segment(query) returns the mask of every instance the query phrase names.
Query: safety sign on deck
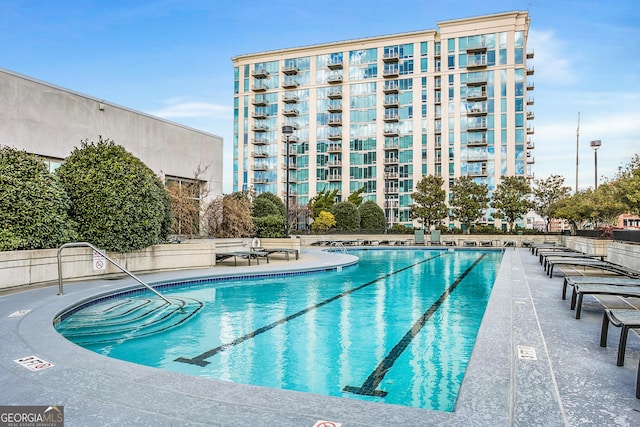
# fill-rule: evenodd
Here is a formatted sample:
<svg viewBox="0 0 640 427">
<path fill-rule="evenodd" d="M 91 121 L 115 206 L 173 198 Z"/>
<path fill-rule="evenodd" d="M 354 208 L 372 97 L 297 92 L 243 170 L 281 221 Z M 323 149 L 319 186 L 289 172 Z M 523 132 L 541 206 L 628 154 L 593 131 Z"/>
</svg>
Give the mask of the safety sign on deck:
<svg viewBox="0 0 640 427">
<path fill-rule="evenodd" d="M 23 357 L 19 359 L 13 360 L 18 364 L 32 371 L 38 371 L 49 368 L 54 366 L 54 364 L 46 361 L 38 357 L 34 356 L 26 356 L 28 357 Z"/>
</svg>

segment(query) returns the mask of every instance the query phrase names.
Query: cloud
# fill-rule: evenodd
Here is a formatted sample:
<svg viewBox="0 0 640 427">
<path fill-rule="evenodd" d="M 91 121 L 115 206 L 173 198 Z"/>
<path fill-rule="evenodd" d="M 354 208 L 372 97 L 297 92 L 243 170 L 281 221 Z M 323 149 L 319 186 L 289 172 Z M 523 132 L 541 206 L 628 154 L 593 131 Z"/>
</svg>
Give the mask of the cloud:
<svg viewBox="0 0 640 427">
<path fill-rule="evenodd" d="M 212 103 L 189 101 L 184 101 L 175 99 L 166 101 L 167 106 L 159 110 L 151 111 L 150 114 L 167 119 L 187 118 L 206 117 L 214 117 L 218 119 L 232 119 L 232 108 L 225 105 L 214 104 Z"/>
<path fill-rule="evenodd" d="M 535 68 L 535 80 L 542 83 L 553 85 L 569 85 L 575 82 L 576 78 L 572 68 L 572 63 L 564 42 L 556 37 L 553 30 L 542 31 L 534 30 L 530 30 L 528 36 L 527 44 L 529 48 L 533 49 L 535 54 L 533 61 Z"/>
</svg>

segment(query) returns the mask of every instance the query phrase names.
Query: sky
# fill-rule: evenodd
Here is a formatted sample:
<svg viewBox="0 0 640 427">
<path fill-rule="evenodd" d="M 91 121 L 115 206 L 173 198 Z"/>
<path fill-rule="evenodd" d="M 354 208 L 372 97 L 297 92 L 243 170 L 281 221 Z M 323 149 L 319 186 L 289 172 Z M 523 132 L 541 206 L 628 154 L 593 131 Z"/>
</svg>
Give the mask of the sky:
<svg viewBox="0 0 640 427">
<path fill-rule="evenodd" d="M 185 0 L 0 0 L 0 68 L 112 103 L 221 136 L 224 140 L 223 192 L 232 193 L 233 137 L 233 66 L 230 58 L 244 54 L 421 30 L 437 29 L 437 22 L 510 11 L 528 11 L 531 19 L 527 50 L 536 52 L 527 65 L 534 67 L 534 129 L 534 177 L 540 179 L 562 174 L 567 185 L 576 190 L 576 157 L 580 191 L 595 185 L 595 157 L 589 141 L 602 140 L 597 156 L 598 180 L 613 179 L 619 167 L 629 164 L 635 154 L 640 154 L 640 43 L 640 9 L 633 0 L 521 0 L 510 1 L 406 0 L 398 3 L 380 0 L 334 0 L 312 1 L 286 0 L 257 1 Z"/>
</svg>

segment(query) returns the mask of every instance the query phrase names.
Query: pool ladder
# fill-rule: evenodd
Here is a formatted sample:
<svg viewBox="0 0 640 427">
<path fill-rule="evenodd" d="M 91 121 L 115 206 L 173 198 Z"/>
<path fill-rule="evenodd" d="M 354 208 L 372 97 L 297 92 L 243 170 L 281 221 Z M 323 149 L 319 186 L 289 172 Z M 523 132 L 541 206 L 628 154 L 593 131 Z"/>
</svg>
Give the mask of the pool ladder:
<svg viewBox="0 0 640 427">
<path fill-rule="evenodd" d="M 64 244 L 58 248 L 57 254 L 58 270 L 58 277 L 59 291 L 58 295 L 63 295 L 63 285 L 62 270 L 61 253 L 64 248 L 73 247 L 88 247 L 92 249 L 114 265 L 115 266 L 162 299 L 169 304 L 172 304 L 172 302 L 156 290 L 141 280 L 108 256 L 106 254 L 90 243 L 86 242 L 73 242 Z"/>
<path fill-rule="evenodd" d="M 335 241 L 330 243 L 330 251 L 337 252 L 339 252 L 345 254 L 348 252 L 342 242 Z"/>
</svg>

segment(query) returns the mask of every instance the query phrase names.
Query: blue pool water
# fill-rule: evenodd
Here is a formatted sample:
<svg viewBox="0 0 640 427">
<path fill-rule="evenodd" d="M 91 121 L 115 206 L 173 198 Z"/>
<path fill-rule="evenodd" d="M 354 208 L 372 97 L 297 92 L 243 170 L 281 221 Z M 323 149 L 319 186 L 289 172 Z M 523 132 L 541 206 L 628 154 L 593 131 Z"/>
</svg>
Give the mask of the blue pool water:
<svg viewBox="0 0 640 427">
<path fill-rule="evenodd" d="M 182 313 L 162 306 L 149 292 L 101 302 L 76 311 L 57 325 L 59 331 L 73 341 L 91 350 L 107 356 L 168 370 L 220 380 L 452 412 L 502 256 L 501 251 L 397 249 L 349 251 L 360 258 L 358 265 L 340 270 L 270 278 L 228 280 L 163 289 L 167 297 L 184 302 Z M 138 326 L 147 312 L 153 313 L 153 326 Z M 121 325 L 131 321 L 138 327 L 125 331 Z"/>
</svg>

